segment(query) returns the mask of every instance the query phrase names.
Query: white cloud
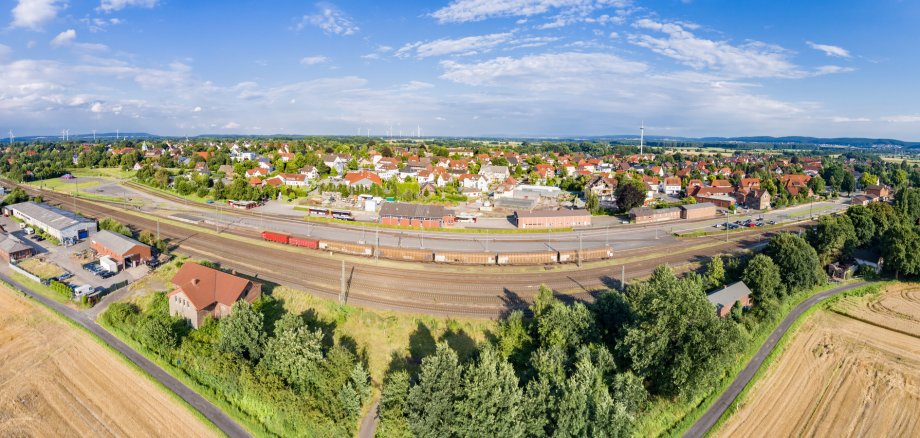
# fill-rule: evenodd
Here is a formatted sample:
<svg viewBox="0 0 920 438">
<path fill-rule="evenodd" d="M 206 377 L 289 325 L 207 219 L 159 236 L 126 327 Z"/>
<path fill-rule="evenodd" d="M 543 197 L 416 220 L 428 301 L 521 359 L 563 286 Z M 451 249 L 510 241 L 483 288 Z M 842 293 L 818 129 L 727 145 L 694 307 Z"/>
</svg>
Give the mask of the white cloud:
<svg viewBox="0 0 920 438">
<path fill-rule="evenodd" d="M 158 4 L 158 0 L 101 0 L 100 6 L 97 9 L 104 12 L 111 12 L 120 10 L 129 7 L 136 7 L 153 8 Z"/>
<path fill-rule="evenodd" d="M 828 56 L 844 58 L 850 58 L 851 56 L 848 50 L 845 49 L 838 46 L 819 44 L 814 43 L 810 41 L 807 41 L 806 44 L 813 49 L 820 51 L 824 53 Z"/>
<path fill-rule="evenodd" d="M 329 58 L 322 56 L 308 56 L 310 57 L 305 57 L 300 60 L 300 65 L 311 66 L 321 64 L 328 62 Z"/>
<path fill-rule="evenodd" d="M 836 116 L 831 118 L 831 121 L 835 123 L 865 123 L 873 121 L 869 118 L 863 117 L 855 117 L 857 118 L 850 117 Z"/>
<path fill-rule="evenodd" d="M 607 7 L 616 7 L 620 8 L 628 6 L 631 2 L 627 0 L 454 0 L 449 5 L 430 14 L 441 23 L 482 21 L 489 18 L 506 17 L 529 17 L 555 11 L 560 12 L 560 17 L 566 17 L 579 15 L 583 16 L 595 10 Z"/>
<path fill-rule="evenodd" d="M 473 36 L 456 39 L 452 39 L 444 38 L 432 41 L 424 42 L 421 41 L 405 45 L 395 52 L 395 56 L 403 58 L 414 56 L 420 59 L 435 56 L 440 56 L 456 54 L 463 55 L 468 55 L 486 52 L 497 46 L 510 41 L 514 35 L 509 32 L 504 33 L 496 33 L 478 36 Z"/>
<path fill-rule="evenodd" d="M 12 51 L 12 49 L 8 46 L 1 44 L 0 45 L 0 61 L 4 60 Z"/>
<path fill-rule="evenodd" d="M 479 63 L 464 64 L 453 61 L 442 61 L 441 65 L 444 70 L 441 78 L 466 85 L 482 86 L 510 85 L 535 89 L 581 89 L 590 82 L 587 78 L 595 79 L 602 77 L 607 79 L 644 72 L 648 67 L 643 63 L 625 60 L 615 55 L 604 53 L 587 53 L 567 52 L 565 53 L 552 53 L 526 56 L 518 58 L 502 57 Z"/>
<path fill-rule="evenodd" d="M 317 3 L 318 13 L 303 16 L 301 21 L 296 28 L 300 30 L 308 25 L 316 27 L 328 34 L 343 35 L 353 35 L 359 31 L 359 27 L 353 23 L 351 18 L 335 6 L 329 3 Z"/>
<path fill-rule="evenodd" d="M 818 76 L 830 74 L 846 73 L 851 72 L 856 70 L 849 67 L 845 67 L 833 65 L 825 65 L 817 68 L 811 75 L 814 76 Z"/>
<path fill-rule="evenodd" d="M 102 113 L 104 110 L 103 104 L 100 102 L 95 102 L 90 106 L 90 111 L 94 113 Z"/>
<path fill-rule="evenodd" d="M 227 129 L 227 130 L 240 128 L 241 124 L 234 122 L 229 122 L 227 123 L 220 128 L 223 129 Z"/>
<path fill-rule="evenodd" d="M 68 45 L 74 42 L 76 38 L 76 31 L 73 29 L 69 29 L 58 34 L 50 43 L 53 46 L 58 47 Z"/>
<path fill-rule="evenodd" d="M 202 110 L 203 109 L 199 106 L 196 106 L 193 110 L 193 112 L 201 112 Z"/>
<path fill-rule="evenodd" d="M 920 123 L 920 115 L 900 115 L 898 116 L 890 116 L 885 118 L 884 120 L 889 123 Z"/>
<path fill-rule="evenodd" d="M 18 0 L 17 4 L 12 11 L 12 27 L 18 27 L 36 29 L 40 29 L 43 24 L 55 18 L 58 12 L 66 6 L 65 2 L 57 0 Z"/>
</svg>

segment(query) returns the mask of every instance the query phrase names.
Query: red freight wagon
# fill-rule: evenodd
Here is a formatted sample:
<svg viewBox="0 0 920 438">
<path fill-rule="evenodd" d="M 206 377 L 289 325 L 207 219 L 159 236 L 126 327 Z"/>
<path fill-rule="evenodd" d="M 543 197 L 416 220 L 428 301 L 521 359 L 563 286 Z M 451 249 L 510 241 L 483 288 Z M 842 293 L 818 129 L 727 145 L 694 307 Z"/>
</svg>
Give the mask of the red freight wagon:
<svg viewBox="0 0 920 438">
<path fill-rule="evenodd" d="M 293 236 L 289 238 L 289 245 L 304 247 L 312 249 L 318 249 L 318 241 L 319 240 Z"/>
<path fill-rule="evenodd" d="M 264 240 L 276 242 L 286 244 L 289 242 L 289 236 L 285 234 L 271 232 L 267 231 L 263 231 L 261 234 Z"/>
</svg>

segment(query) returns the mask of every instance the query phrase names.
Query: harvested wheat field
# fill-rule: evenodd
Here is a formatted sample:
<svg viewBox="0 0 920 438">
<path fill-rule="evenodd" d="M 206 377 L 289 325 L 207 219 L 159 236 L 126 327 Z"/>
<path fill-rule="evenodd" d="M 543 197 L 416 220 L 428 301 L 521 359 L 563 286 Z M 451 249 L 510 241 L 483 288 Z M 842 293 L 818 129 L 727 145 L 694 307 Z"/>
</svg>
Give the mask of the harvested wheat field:
<svg viewBox="0 0 920 438">
<path fill-rule="evenodd" d="M 165 436 L 181 437 L 214 436 L 214 432 L 177 401 L 96 341 L 88 334 L 68 324 L 44 307 L 0 285 L 0 400 L 0 436 L 27 436 L 56 437 L 79 436 Z"/>
<path fill-rule="evenodd" d="M 749 392 L 744 403 L 716 434 L 722 436 L 920 436 L 920 309 L 920 285 L 897 284 L 889 287 L 878 296 L 846 299 L 836 304 L 829 310 L 820 310 L 802 324 L 779 358 Z"/>
</svg>

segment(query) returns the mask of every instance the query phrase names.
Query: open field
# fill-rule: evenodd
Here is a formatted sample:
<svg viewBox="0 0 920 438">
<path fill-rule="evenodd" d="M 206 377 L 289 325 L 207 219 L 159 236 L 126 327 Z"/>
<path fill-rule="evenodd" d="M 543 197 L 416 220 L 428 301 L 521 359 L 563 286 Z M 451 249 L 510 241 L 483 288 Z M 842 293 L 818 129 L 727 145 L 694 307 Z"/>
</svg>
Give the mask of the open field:
<svg viewBox="0 0 920 438">
<path fill-rule="evenodd" d="M 0 358 L 0 436 L 214 436 L 214 432 L 174 399 L 85 333 L 62 321 L 50 311 L 4 287 L 0 288 Z"/>
<path fill-rule="evenodd" d="M 77 177 L 104 177 L 121 179 L 132 178 L 137 172 L 133 170 L 123 170 L 120 168 L 73 168 L 69 170 L 71 174 Z"/>
<path fill-rule="evenodd" d="M 99 185 L 103 182 L 96 179 L 88 179 L 79 177 L 73 180 L 66 180 L 59 178 L 54 178 L 30 182 L 29 185 L 36 187 L 40 187 L 49 190 L 53 190 L 62 192 L 71 193 L 77 190 L 82 190 Z"/>
<path fill-rule="evenodd" d="M 877 295 L 846 298 L 815 314 L 802 324 L 777 362 L 751 389 L 746 399 L 718 432 L 718 436 L 754 436 L 768 434 L 776 436 L 908 436 L 916 434 L 920 425 L 920 367 L 920 284 L 893 284 Z"/>
</svg>

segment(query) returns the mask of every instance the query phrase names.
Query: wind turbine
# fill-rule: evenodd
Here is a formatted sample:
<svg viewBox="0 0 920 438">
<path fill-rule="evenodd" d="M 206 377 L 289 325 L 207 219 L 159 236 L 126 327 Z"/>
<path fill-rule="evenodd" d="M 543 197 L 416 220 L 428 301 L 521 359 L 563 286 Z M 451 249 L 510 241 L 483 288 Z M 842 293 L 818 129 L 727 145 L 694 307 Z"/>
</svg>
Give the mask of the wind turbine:
<svg viewBox="0 0 920 438">
<path fill-rule="evenodd" d="M 417 125 L 417 138 L 420 138 L 421 131 L 420 126 L 420 121 Z"/>
<path fill-rule="evenodd" d="M 93 141 L 95 144 L 96 140 L 96 131 L 97 130 L 93 129 Z"/>
<path fill-rule="evenodd" d="M 12 145 L 14 138 L 13 132 L 10 128 L 9 132 L 10 144 Z"/>
<path fill-rule="evenodd" d="M 640 157 L 643 153 L 644 139 L 644 122 L 643 120 L 640 129 Z"/>
</svg>

